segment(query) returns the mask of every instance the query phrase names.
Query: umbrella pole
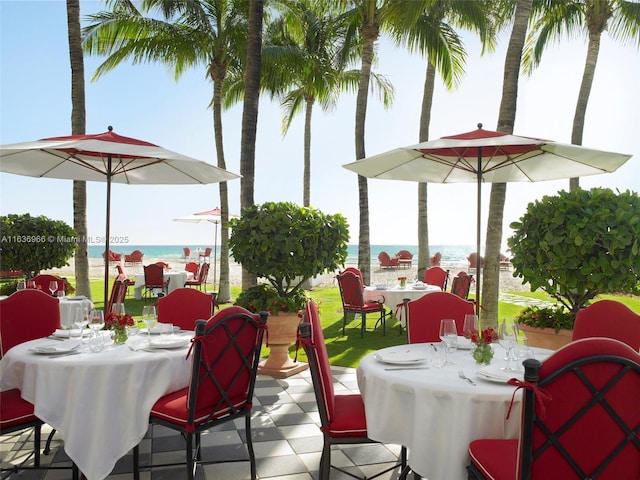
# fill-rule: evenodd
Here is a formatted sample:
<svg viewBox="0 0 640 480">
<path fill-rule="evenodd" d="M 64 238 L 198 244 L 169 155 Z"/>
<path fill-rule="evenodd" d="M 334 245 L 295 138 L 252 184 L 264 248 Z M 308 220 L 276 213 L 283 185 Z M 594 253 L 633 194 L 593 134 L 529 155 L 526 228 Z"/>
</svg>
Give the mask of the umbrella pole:
<svg viewBox="0 0 640 480">
<path fill-rule="evenodd" d="M 106 211 L 106 226 L 105 251 L 104 262 L 105 260 L 104 271 L 104 313 L 107 314 L 108 298 L 109 268 L 110 238 L 110 206 L 111 188 L 112 166 L 112 159 L 111 155 L 108 155 L 107 164 L 107 188 Z"/>
<path fill-rule="evenodd" d="M 476 239 L 476 296 L 475 300 L 476 306 L 476 314 L 480 319 L 480 290 L 481 268 L 480 252 L 481 244 L 481 198 L 482 176 L 482 147 L 478 147 L 477 170 L 477 216 Z"/>
<path fill-rule="evenodd" d="M 216 272 L 217 251 L 217 241 L 218 221 L 214 222 L 215 227 L 214 240 L 214 245 L 213 249 L 214 251 L 213 272 L 213 282 L 214 290 L 215 292 L 216 278 L 217 270 Z"/>
</svg>

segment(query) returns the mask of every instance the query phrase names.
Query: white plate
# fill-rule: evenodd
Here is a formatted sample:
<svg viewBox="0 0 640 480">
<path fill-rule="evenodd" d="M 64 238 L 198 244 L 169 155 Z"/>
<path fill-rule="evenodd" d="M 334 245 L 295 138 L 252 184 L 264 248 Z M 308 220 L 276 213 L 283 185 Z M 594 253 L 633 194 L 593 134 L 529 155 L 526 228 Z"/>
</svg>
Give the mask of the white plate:
<svg viewBox="0 0 640 480">
<path fill-rule="evenodd" d="M 66 301 L 81 301 L 86 299 L 86 297 L 84 296 L 74 296 L 70 297 L 61 297 L 59 298 L 66 299 Z"/>
<path fill-rule="evenodd" d="M 56 329 L 56 330 L 53 334 L 54 337 L 63 338 L 69 338 L 72 331 L 77 335 L 78 329 Z M 88 328 L 83 330 L 83 336 L 87 336 L 91 334 L 91 329 L 88 329 Z"/>
<path fill-rule="evenodd" d="M 427 286 L 425 285 L 413 285 L 412 288 L 414 290 L 426 290 L 427 288 Z"/>
<path fill-rule="evenodd" d="M 470 350 L 471 349 L 473 345 L 470 339 L 468 339 L 463 336 L 458 336 L 457 338 L 456 345 L 458 349 L 466 350 Z"/>
<path fill-rule="evenodd" d="M 401 350 L 397 349 L 381 352 L 377 352 L 373 355 L 377 360 L 384 363 L 393 364 L 404 365 L 418 363 L 423 361 L 427 358 L 425 349 L 417 349 Z"/>
<path fill-rule="evenodd" d="M 388 286 L 386 285 L 377 285 L 375 286 L 376 290 L 387 290 L 388 288 Z"/>
<path fill-rule="evenodd" d="M 148 345 L 150 348 L 165 349 L 169 349 L 185 347 L 190 343 L 191 337 L 179 336 L 168 336 L 166 337 L 161 337 L 150 340 Z"/>
<path fill-rule="evenodd" d="M 512 371 L 508 372 L 503 371 L 500 367 L 494 366 L 486 366 L 488 367 L 483 367 L 476 371 L 476 376 L 481 379 L 497 383 L 501 383 L 506 384 L 508 380 L 515 377 L 522 380 L 523 373 L 517 372 Z"/>
<path fill-rule="evenodd" d="M 151 328 L 150 331 L 151 335 L 155 335 L 160 334 L 162 333 L 160 324 L 155 325 L 157 326 Z M 144 327 L 139 330 L 139 331 L 146 334 L 149 330 L 145 327 Z M 179 332 L 180 328 L 174 325 L 173 330 L 175 332 Z"/>
<path fill-rule="evenodd" d="M 81 344 L 80 340 L 73 340 L 69 340 L 52 344 L 41 345 L 28 350 L 33 353 L 42 354 L 50 354 L 48 355 L 64 354 L 77 349 Z"/>
</svg>

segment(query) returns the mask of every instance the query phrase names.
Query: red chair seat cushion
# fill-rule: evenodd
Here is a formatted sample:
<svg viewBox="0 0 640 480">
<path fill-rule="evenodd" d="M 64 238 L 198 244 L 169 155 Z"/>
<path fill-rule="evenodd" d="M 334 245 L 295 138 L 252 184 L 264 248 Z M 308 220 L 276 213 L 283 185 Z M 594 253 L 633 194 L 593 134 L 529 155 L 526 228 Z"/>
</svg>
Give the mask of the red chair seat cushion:
<svg viewBox="0 0 640 480">
<path fill-rule="evenodd" d="M 38 419 L 34 414 L 34 405 L 21 398 L 19 389 L 12 389 L 11 390 L 0 392 L 0 431 L 18 425 L 38 421 Z"/>
<path fill-rule="evenodd" d="M 334 438 L 367 437 L 367 431 L 364 404 L 360 394 L 335 395 L 334 415 L 329 425 L 329 435 Z"/>
<path fill-rule="evenodd" d="M 517 471 L 518 440 L 514 439 L 509 440 L 497 439 L 483 439 L 470 442 L 469 453 L 471 459 L 471 463 L 482 473 L 485 479 L 490 480 L 513 480 L 518 478 Z"/>
</svg>

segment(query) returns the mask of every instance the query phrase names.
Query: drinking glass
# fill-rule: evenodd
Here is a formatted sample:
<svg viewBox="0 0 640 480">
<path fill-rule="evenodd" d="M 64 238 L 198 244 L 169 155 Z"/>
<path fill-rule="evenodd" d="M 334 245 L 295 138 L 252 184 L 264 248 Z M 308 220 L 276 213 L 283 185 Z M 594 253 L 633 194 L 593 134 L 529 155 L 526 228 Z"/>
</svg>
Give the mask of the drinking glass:
<svg viewBox="0 0 640 480">
<path fill-rule="evenodd" d="M 86 308 L 80 308 L 75 310 L 75 314 L 74 325 L 79 329 L 80 333 L 80 339 L 83 340 L 84 328 L 88 325 L 89 321 L 89 313 Z"/>
<path fill-rule="evenodd" d="M 470 340 L 474 332 L 480 333 L 478 331 L 478 319 L 477 315 L 473 314 L 466 314 L 464 319 L 463 328 L 462 332 L 464 337 Z M 472 341 L 471 349 L 465 355 L 469 356 L 472 355 L 475 345 Z"/>
<path fill-rule="evenodd" d="M 26 282 L 24 281 L 19 281 L 17 284 L 17 290 L 23 290 L 27 288 L 26 286 Z"/>
<path fill-rule="evenodd" d="M 156 307 L 154 306 L 144 306 L 142 314 L 142 320 L 147 327 L 148 337 L 150 340 L 151 330 L 156 324 L 157 320 Z"/>
<path fill-rule="evenodd" d="M 125 312 L 125 307 L 123 303 L 113 303 L 111 311 L 115 314 L 119 314 L 123 315 L 127 312 Z"/>
<path fill-rule="evenodd" d="M 457 330 L 456 325 L 454 319 L 441 319 L 439 332 L 439 336 L 446 346 L 447 358 L 449 351 L 451 347 L 457 340 Z M 451 365 L 455 363 L 448 360 L 448 357 L 445 364 Z"/>
<path fill-rule="evenodd" d="M 49 284 L 49 289 L 51 292 L 52 296 L 55 296 L 55 292 L 57 291 L 58 287 L 58 282 L 54 280 L 51 280 Z"/>
<path fill-rule="evenodd" d="M 508 372 L 518 370 L 511 367 L 511 357 L 513 349 L 515 345 L 516 336 L 512 326 L 511 327 L 507 326 L 505 319 L 500 323 L 498 332 L 499 340 L 500 345 L 506 350 L 506 359 L 507 363 L 506 366 L 501 369 Z"/>
<path fill-rule="evenodd" d="M 100 335 L 100 330 L 104 329 L 105 323 L 104 318 L 104 314 L 102 309 L 92 309 L 90 313 L 89 320 L 89 326 L 93 332 L 93 336 L 95 337 Z"/>
</svg>

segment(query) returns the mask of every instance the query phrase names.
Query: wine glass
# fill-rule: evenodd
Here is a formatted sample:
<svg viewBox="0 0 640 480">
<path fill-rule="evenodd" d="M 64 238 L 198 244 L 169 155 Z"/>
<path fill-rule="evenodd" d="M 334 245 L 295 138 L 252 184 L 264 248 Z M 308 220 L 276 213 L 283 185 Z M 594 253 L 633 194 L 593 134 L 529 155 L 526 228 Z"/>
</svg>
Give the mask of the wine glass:
<svg viewBox="0 0 640 480">
<path fill-rule="evenodd" d="M 74 325 L 79 329 L 80 333 L 80 337 L 81 341 L 83 340 L 84 328 L 88 325 L 89 321 L 89 313 L 86 308 L 80 308 L 75 311 Z"/>
<path fill-rule="evenodd" d="M 503 319 L 499 326 L 498 334 L 499 340 L 500 345 L 506 350 L 506 359 L 507 363 L 506 366 L 501 369 L 507 372 L 517 370 L 512 368 L 510 363 L 512 351 L 515 344 L 516 337 L 514 331 L 512 327 L 507 326 L 506 322 L 507 321 Z"/>
<path fill-rule="evenodd" d="M 154 306 L 144 306 L 142 314 L 142 320 L 147 327 L 148 337 L 150 340 L 151 330 L 156 324 L 157 320 L 156 307 Z"/>
<path fill-rule="evenodd" d="M 104 316 L 103 310 L 99 309 L 92 309 L 89 316 L 89 326 L 93 332 L 93 337 L 99 335 L 99 331 L 103 329 L 105 325 Z"/>
<path fill-rule="evenodd" d="M 464 320 L 462 333 L 463 333 L 464 338 L 471 340 L 471 338 L 474 332 L 478 333 L 478 319 L 477 315 L 473 314 L 466 314 Z M 468 355 L 472 355 L 473 350 L 475 346 L 475 343 L 471 342 L 471 350 L 465 354 Z"/>
<path fill-rule="evenodd" d="M 457 330 L 456 325 L 454 319 L 441 319 L 439 332 L 439 336 L 441 340 L 445 343 L 446 347 L 447 356 L 450 348 L 457 340 Z M 448 357 L 445 364 L 451 365 L 455 363 L 448 360 Z"/>
<path fill-rule="evenodd" d="M 17 284 L 17 290 L 23 290 L 27 288 L 26 286 L 26 282 L 24 281 L 19 281 Z"/>
<path fill-rule="evenodd" d="M 58 287 L 58 282 L 54 280 L 51 280 L 49 284 L 49 289 L 51 292 L 52 296 L 55 296 L 55 292 L 57 291 Z"/>
</svg>

